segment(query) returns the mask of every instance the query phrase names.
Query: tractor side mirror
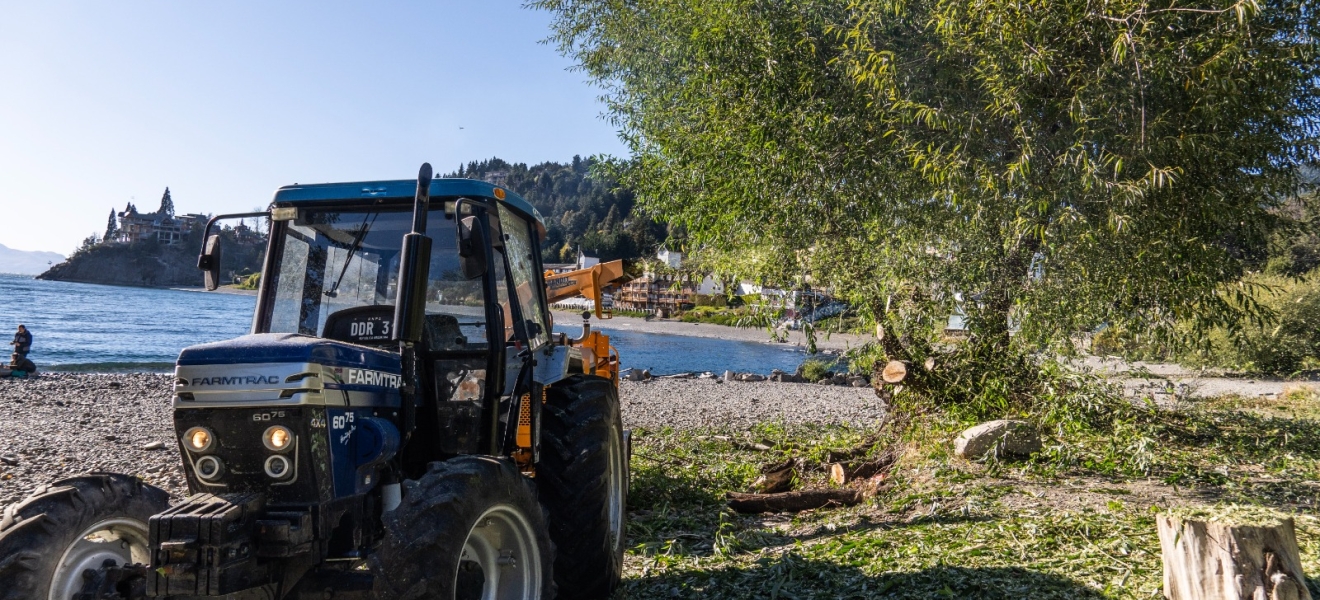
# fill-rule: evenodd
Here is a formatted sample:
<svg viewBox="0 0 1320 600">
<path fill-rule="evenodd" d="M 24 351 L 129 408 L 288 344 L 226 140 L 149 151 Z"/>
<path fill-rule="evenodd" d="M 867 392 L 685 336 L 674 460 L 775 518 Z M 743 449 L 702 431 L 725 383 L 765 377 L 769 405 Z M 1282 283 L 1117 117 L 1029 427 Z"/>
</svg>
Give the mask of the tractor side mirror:
<svg viewBox="0 0 1320 600">
<path fill-rule="evenodd" d="M 458 233 L 457 240 L 462 272 L 465 278 L 474 279 L 485 274 L 488 266 L 487 261 L 486 248 L 488 241 L 483 224 L 474 215 L 458 220 Z"/>
<path fill-rule="evenodd" d="M 221 235 L 212 233 L 205 241 L 203 251 L 198 260 L 198 268 L 205 272 L 205 287 L 209 292 L 217 289 L 219 285 L 221 257 Z"/>
</svg>

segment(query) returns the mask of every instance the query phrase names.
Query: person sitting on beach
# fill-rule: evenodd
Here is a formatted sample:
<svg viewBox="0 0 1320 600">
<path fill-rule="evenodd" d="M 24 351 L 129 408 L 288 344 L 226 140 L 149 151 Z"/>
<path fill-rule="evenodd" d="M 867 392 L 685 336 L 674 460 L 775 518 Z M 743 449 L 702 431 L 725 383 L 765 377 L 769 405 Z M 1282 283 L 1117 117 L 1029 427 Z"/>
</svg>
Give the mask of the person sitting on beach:
<svg viewBox="0 0 1320 600">
<path fill-rule="evenodd" d="M 20 324 L 11 344 L 14 348 L 12 360 L 12 364 L 20 364 L 25 361 L 27 355 L 30 351 L 33 338 L 32 334 L 28 331 L 24 325 Z"/>
</svg>

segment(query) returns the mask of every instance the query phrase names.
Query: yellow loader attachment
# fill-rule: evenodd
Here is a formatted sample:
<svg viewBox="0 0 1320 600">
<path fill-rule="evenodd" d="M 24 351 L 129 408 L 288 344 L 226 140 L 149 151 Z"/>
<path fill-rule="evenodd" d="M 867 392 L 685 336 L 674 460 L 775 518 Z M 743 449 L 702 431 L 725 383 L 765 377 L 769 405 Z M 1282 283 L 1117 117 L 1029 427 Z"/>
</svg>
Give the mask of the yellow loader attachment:
<svg viewBox="0 0 1320 600">
<path fill-rule="evenodd" d="M 609 319 L 608 312 L 603 311 L 601 299 L 603 286 L 623 277 L 623 264 L 620 259 L 587 268 L 559 274 L 547 271 L 545 275 L 548 300 L 550 304 L 581 294 L 595 303 L 595 313 L 598 319 Z"/>
<path fill-rule="evenodd" d="M 623 277 L 623 261 L 616 260 L 587 268 L 559 274 L 547 271 L 545 275 L 548 300 L 551 304 L 580 294 L 593 301 L 595 315 L 600 319 L 609 319 L 611 314 L 602 307 L 602 287 Z M 581 338 L 570 341 L 571 346 L 581 351 L 583 372 L 609 379 L 617 386 L 618 382 L 619 358 L 616 350 L 610 345 L 608 336 L 596 331 L 590 331 L 589 325 L 584 322 L 584 332 Z"/>
</svg>

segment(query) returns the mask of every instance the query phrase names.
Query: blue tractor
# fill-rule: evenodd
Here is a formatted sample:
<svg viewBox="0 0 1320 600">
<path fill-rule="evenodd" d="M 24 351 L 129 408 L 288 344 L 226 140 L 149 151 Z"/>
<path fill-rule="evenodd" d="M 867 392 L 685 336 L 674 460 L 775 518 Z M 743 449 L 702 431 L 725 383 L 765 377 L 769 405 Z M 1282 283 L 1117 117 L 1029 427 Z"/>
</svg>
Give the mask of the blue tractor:
<svg viewBox="0 0 1320 600">
<path fill-rule="evenodd" d="M 219 280 L 223 255 L 215 222 L 228 218 L 269 217 L 270 235 L 250 336 L 186 348 L 178 358 L 174 386 L 174 421 L 191 497 L 170 507 L 166 492 L 125 475 L 95 474 L 57 482 L 4 512 L 0 525 L 0 599 L 48 600 L 364 598 L 398 599 L 607 597 L 619 582 L 624 545 L 629 445 L 619 414 L 617 356 L 609 351 L 608 339 L 586 326 L 581 339 L 553 333 L 545 274 L 538 249 L 545 229 L 532 205 L 512 192 L 478 180 L 434 178 L 425 164 L 416 180 L 285 186 L 276 191 L 269 212 L 219 216 L 209 222 L 199 263 L 212 290 Z"/>
</svg>

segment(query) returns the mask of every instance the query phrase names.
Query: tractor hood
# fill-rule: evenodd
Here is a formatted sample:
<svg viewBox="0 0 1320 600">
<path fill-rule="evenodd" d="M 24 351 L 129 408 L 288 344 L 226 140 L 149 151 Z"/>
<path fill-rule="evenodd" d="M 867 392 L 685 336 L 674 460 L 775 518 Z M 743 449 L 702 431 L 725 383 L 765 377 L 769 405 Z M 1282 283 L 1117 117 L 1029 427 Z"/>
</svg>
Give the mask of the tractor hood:
<svg viewBox="0 0 1320 600">
<path fill-rule="evenodd" d="M 313 362 L 328 366 L 377 368 L 399 372 L 399 356 L 395 354 L 372 348 L 299 334 L 280 333 L 276 334 L 252 334 L 229 340 L 192 346 L 182 351 L 177 362 L 178 366 L 254 363 L 274 363 Z"/>
<path fill-rule="evenodd" d="M 253 334 L 230 340 L 193 346 L 183 350 L 176 364 L 175 407 L 277 405 L 309 404 L 341 406 L 395 406 L 399 404 L 402 381 L 399 355 L 377 349 L 298 334 Z"/>
</svg>

